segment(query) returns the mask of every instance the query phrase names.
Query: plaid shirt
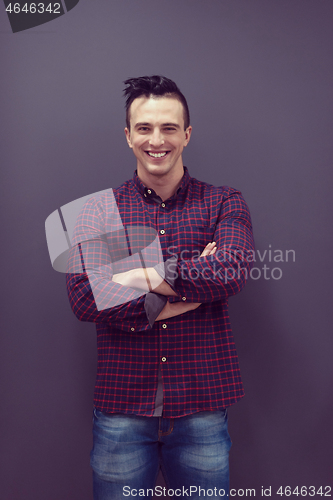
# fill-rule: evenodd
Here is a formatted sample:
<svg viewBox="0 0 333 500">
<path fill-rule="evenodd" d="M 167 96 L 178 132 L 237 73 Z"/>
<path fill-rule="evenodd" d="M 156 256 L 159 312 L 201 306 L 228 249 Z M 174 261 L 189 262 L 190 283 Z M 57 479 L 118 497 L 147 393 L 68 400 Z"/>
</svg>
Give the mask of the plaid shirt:
<svg viewBox="0 0 333 500">
<path fill-rule="evenodd" d="M 95 407 L 103 412 L 133 414 L 147 416 L 153 416 L 160 367 L 163 383 L 163 416 L 167 418 L 179 417 L 200 411 L 222 409 L 238 401 L 244 394 L 228 313 L 228 297 L 241 291 L 249 274 L 254 249 L 250 214 L 240 191 L 227 187 L 216 187 L 191 178 L 185 166 L 184 175 L 176 194 L 164 202 L 151 190 L 144 186 L 135 173 L 133 178 L 118 188 L 93 197 L 87 202 L 79 215 L 73 237 L 67 277 L 67 288 L 72 309 L 79 320 L 97 323 L 98 364 L 94 400 Z M 177 293 L 177 297 L 166 297 L 125 287 L 111 281 L 112 275 L 134 267 L 141 267 L 143 254 L 145 266 L 153 266 Z M 195 310 L 160 321 L 154 321 L 167 300 L 171 302 L 181 301 L 200 302 L 200 306 Z M 199 257 L 207 242 L 216 241 L 218 250 L 213 256 Z"/>
</svg>

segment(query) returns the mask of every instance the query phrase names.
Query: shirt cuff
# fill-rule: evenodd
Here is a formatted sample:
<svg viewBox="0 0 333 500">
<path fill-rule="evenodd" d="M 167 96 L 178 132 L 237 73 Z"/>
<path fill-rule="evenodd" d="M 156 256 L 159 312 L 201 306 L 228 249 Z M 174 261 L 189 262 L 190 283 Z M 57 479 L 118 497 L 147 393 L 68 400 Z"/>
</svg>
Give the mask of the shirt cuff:
<svg viewBox="0 0 333 500">
<path fill-rule="evenodd" d="M 150 327 L 153 327 L 155 321 L 158 316 L 164 307 L 168 299 L 166 296 L 152 292 L 149 292 L 145 297 L 145 302 L 144 306 L 149 323 Z"/>
<path fill-rule="evenodd" d="M 154 268 L 163 279 L 171 286 L 173 290 L 177 292 L 175 289 L 174 284 L 177 277 L 177 275 L 178 257 L 174 256 L 165 261 L 156 265 Z"/>
<path fill-rule="evenodd" d="M 148 320 L 151 328 L 156 320 L 156 319 L 164 307 L 167 301 L 168 301 L 168 297 L 154 292 L 149 292 L 145 298 L 145 309 Z M 174 287 L 174 283 L 177 277 L 177 269 L 178 259 L 175 255 L 164 262 L 157 264 L 154 268 L 158 273 L 171 287 L 175 291 Z"/>
</svg>

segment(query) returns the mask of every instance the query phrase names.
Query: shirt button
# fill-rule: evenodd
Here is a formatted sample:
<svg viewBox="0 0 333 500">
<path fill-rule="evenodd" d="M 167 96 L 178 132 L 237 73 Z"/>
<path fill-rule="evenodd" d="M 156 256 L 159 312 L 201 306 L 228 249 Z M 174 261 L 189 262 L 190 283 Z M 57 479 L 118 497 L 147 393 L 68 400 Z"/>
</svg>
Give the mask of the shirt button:
<svg viewBox="0 0 333 500">
<path fill-rule="evenodd" d="M 182 297 L 182 300 L 185 301 L 186 301 L 186 297 Z"/>
<path fill-rule="evenodd" d="M 161 205 L 164 209 L 165 205 L 166 207 L 165 203 L 161 203 Z"/>
<path fill-rule="evenodd" d="M 162 328 L 166 329 L 167 328 L 167 324 L 162 324 Z"/>
<path fill-rule="evenodd" d="M 149 189 L 147 190 L 148 194 L 151 194 L 151 190 Z"/>
<path fill-rule="evenodd" d="M 160 234 L 164 235 L 165 234 L 165 230 L 161 229 L 163 230 L 160 230 Z"/>
<path fill-rule="evenodd" d="M 166 357 L 162 357 L 161 360 L 162 362 L 166 362 L 167 358 Z"/>
<path fill-rule="evenodd" d="M 131 331 L 135 331 L 135 328 L 133 327 L 131 327 Z"/>
</svg>

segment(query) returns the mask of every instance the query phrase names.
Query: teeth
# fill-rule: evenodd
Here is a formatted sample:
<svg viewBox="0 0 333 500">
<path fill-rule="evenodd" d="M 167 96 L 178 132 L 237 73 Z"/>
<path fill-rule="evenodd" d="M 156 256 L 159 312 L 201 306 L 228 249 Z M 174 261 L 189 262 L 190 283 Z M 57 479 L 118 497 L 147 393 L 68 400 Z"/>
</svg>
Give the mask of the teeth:
<svg viewBox="0 0 333 500">
<path fill-rule="evenodd" d="M 166 152 L 160 153 L 156 153 L 148 152 L 149 156 L 151 156 L 155 158 L 159 158 L 162 157 L 166 155 Z"/>
</svg>

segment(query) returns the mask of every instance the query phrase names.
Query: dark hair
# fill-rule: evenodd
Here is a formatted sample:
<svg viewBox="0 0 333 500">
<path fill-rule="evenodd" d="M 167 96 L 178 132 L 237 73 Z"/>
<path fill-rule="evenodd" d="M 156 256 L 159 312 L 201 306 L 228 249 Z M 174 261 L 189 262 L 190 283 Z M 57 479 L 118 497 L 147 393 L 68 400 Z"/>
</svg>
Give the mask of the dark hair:
<svg viewBox="0 0 333 500">
<path fill-rule="evenodd" d="M 135 99 L 144 96 L 148 98 L 151 97 L 162 97 L 175 98 L 182 103 L 184 112 L 184 128 L 187 129 L 190 123 L 189 111 L 186 99 L 177 86 L 173 81 L 163 76 L 157 75 L 147 76 L 127 79 L 124 83 L 126 86 L 123 92 L 126 99 L 125 107 L 126 109 L 126 124 L 128 129 L 130 129 L 130 121 L 129 110 L 132 103 Z"/>
</svg>

